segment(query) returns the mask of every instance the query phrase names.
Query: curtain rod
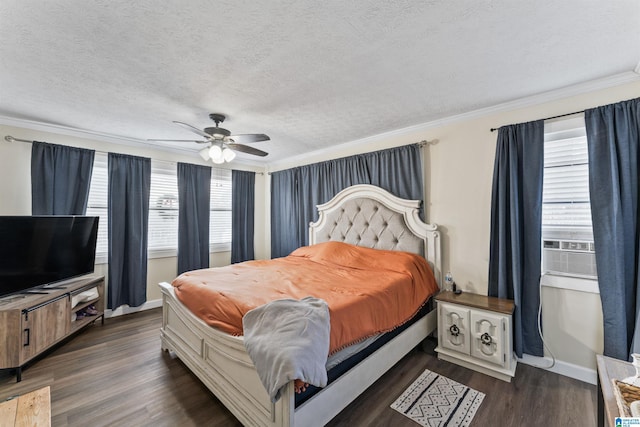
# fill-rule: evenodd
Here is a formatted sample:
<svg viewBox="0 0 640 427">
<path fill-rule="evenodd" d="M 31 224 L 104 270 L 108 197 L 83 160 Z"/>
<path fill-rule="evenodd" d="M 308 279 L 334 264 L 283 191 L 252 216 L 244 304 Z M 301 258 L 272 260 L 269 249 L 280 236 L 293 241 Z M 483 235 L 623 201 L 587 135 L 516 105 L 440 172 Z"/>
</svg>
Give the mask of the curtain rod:
<svg viewBox="0 0 640 427">
<path fill-rule="evenodd" d="M 35 141 L 31 140 L 28 140 L 16 138 L 10 135 L 6 135 L 4 139 L 9 142 L 17 142 L 32 143 Z M 108 154 L 108 152 L 101 151 L 97 150 L 92 150 L 95 151 L 97 153 L 104 154 Z"/>
<path fill-rule="evenodd" d="M 7 135 L 3 138 L 8 142 L 17 142 L 32 143 L 35 141 L 31 140 L 28 140 L 16 138 L 10 135 Z M 92 150 L 97 153 L 104 154 L 108 154 L 108 152 L 106 152 L 98 150 Z M 177 162 L 163 160 L 157 160 L 173 164 L 177 164 Z M 255 172 L 255 173 L 260 175 L 264 175 L 264 172 Z"/>
<path fill-rule="evenodd" d="M 572 115 L 584 113 L 586 111 L 584 110 L 580 110 L 582 111 L 577 111 L 575 112 L 558 115 L 541 119 L 542 120 L 544 121 L 553 119 L 558 118 L 564 117 Z M 499 129 L 500 128 L 491 128 L 490 131 L 493 132 Z"/>
</svg>

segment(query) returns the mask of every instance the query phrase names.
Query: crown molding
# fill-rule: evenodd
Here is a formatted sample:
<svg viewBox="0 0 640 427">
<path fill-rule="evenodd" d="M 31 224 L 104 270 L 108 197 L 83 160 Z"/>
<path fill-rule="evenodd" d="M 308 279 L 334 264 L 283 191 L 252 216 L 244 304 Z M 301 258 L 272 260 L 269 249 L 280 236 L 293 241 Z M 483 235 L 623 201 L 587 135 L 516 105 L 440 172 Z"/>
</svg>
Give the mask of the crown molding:
<svg viewBox="0 0 640 427">
<path fill-rule="evenodd" d="M 325 157 L 333 152 L 367 146 L 380 141 L 424 132 L 437 127 L 475 119 L 502 112 L 515 110 L 521 108 L 530 107 L 557 100 L 626 84 L 640 81 L 640 62 L 634 71 L 630 71 L 554 90 L 476 110 L 435 120 L 420 124 L 391 131 L 313 151 L 305 154 L 293 156 L 268 164 L 269 171 L 275 171 L 286 168 L 286 166 L 294 163 L 299 165 L 309 163 L 308 158 Z"/>
</svg>

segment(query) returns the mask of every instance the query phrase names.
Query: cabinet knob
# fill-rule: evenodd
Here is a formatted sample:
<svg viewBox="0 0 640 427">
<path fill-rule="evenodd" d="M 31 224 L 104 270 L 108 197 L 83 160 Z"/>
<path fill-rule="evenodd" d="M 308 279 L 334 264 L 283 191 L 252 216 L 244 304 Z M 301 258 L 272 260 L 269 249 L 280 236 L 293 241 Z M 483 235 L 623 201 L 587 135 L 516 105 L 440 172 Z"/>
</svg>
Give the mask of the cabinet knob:
<svg viewBox="0 0 640 427">
<path fill-rule="evenodd" d="M 451 334 L 451 335 L 456 337 L 459 335 L 460 331 L 456 324 L 454 324 L 450 326 L 449 330 Z"/>
<path fill-rule="evenodd" d="M 489 345 L 493 342 L 492 337 L 486 332 L 480 336 L 480 339 L 481 343 L 488 346 Z"/>
</svg>

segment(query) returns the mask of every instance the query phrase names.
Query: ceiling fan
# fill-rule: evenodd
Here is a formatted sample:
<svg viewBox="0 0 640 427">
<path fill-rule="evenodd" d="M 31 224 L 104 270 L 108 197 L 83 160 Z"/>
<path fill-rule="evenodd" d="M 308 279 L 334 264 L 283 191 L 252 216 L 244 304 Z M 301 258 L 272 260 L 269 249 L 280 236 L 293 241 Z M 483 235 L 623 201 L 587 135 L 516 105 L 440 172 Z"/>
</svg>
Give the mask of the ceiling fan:
<svg viewBox="0 0 640 427">
<path fill-rule="evenodd" d="M 164 139 L 149 139 L 149 141 L 195 142 L 202 144 L 210 144 L 199 152 L 205 161 L 211 159 L 214 163 L 219 164 L 232 161 L 236 156 L 235 151 L 243 152 L 249 154 L 264 157 L 269 153 L 243 144 L 250 143 L 261 142 L 270 140 L 269 136 L 262 134 L 245 134 L 231 135 L 230 131 L 219 126 L 226 118 L 224 114 L 212 113 L 208 117 L 215 122 L 215 127 L 208 127 L 202 130 L 188 124 L 177 121 L 173 122 L 205 138 L 204 140 L 186 140 Z"/>
</svg>

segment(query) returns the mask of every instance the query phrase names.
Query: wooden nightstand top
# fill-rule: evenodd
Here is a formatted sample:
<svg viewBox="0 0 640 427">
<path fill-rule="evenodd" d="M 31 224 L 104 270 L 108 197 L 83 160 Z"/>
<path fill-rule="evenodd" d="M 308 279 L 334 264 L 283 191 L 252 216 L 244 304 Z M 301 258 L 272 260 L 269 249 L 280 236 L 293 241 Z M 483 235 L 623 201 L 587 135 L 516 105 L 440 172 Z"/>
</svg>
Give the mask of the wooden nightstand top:
<svg viewBox="0 0 640 427">
<path fill-rule="evenodd" d="M 464 292 L 457 295 L 450 291 L 444 291 L 439 293 L 435 296 L 435 300 L 438 301 L 462 305 L 509 315 L 513 313 L 515 306 L 514 302 L 511 300 Z"/>
</svg>

